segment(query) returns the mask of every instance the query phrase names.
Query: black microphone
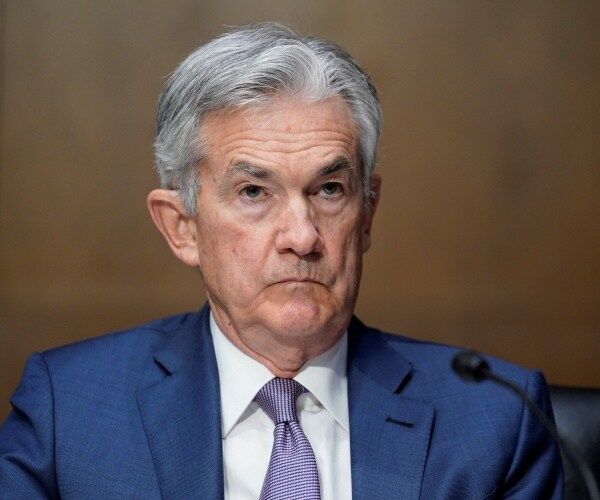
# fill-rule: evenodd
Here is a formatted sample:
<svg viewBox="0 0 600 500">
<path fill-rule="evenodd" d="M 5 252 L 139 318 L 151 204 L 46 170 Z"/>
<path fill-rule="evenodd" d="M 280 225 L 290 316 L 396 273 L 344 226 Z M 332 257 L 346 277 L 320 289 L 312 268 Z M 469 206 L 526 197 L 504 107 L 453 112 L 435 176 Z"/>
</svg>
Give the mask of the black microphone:
<svg viewBox="0 0 600 500">
<path fill-rule="evenodd" d="M 480 382 L 484 380 L 489 380 L 505 387 L 517 395 L 535 416 L 544 428 L 558 444 L 564 455 L 572 464 L 584 480 L 590 500 L 600 500 L 600 495 L 595 478 L 589 466 L 581 456 L 574 448 L 558 435 L 554 424 L 533 400 L 521 388 L 511 381 L 493 373 L 488 363 L 482 355 L 475 351 L 460 351 L 452 359 L 452 370 L 465 381 L 474 382 Z"/>
</svg>

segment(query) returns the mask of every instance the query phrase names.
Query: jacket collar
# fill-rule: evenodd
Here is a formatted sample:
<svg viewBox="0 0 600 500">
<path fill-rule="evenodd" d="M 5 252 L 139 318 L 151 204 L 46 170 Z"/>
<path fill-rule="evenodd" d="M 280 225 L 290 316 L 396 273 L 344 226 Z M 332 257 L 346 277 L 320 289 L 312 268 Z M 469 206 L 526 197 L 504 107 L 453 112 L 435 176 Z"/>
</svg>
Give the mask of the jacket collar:
<svg viewBox="0 0 600 500">
<path fill-rule="evenodd" d="M 183 321 L 173 327 L 164 346 L 157 351 L 154 357 L 155 369 L 160 371 L 157 381 L 138 390 L 137 395 L 138 404 L 156 472 L 161 494 L 164 499 L 223 498 L 223 474 L 218 373 L 209 325 L 209 309 L 206 305 L 199 313 L 184 317 Z"/>
<path fill-rule="evenodd" d="M 428 402 L 415 400 L 402 395 L 414 374 L 413 366 L 394 347 L 385 334 L 365 327 L 361 322 L 354 318 L 349 328 L 348 376 L 349 392 L 352 487 L 354 499 L 392 498 L 415 499 L 419 498 L 434 417 L 434 407 Z"/>
<path fill-rule="evenodd" d="M 158 380 L 138 390 L 137 399 L 163 499 L 210 498 L 223 498 L 223 469 L 218 370 L 209 325 L 209 309 L 206 305 L 199 313 L 188 316 L 180 323 L 172 326 L 172 334 L 154 356 L 155 370 L 159 371 Z M 352 488 L 354 499 L 391 498 L 418 499 L 434 420 L 434 409 L 430 403 L 409 398 L 403 395 L 404 388 L 409 385 L 414 372 L 412 364 L 396 351 L 386 335 L 366 327 L 354 317 L 348 329 L 348 401 L 350 413 Z"/>
</svg>

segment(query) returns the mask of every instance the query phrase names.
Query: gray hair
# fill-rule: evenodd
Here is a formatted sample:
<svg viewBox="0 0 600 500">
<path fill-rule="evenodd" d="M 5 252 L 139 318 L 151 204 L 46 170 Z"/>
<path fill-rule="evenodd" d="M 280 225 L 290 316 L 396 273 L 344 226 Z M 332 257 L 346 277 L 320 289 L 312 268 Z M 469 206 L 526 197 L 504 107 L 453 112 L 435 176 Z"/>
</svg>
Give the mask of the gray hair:
<svg viewBox="0 0 600 500">
<path fill-rule="evenodd" d="M 382 112 L 376 89 L 370 78 L 347 52 L 332 42 L 309 37 L 303 37 L 286 27 L 275 23 L 265 23 L 246 26 L 218 37 L 192 52 L 177 68 L 167 81 L 158 103 L 155 155 L 156 167 L 162 187 L 179 190 L 188 215 L 196 214 L 199 183 L 199 166 L 205 155 L 199 132 L 203 121 L 211 113 L 264 103 L 276 96 L 298 96 L 311 101 L 318 101 L 340 95 L 349 106 L 355 121 L 359 138 L 358 153 L 362 170 L 365 201 L 371 198 L 370 179 L 376 163 L 377 146 L 381 130 Z"/>
</svg>

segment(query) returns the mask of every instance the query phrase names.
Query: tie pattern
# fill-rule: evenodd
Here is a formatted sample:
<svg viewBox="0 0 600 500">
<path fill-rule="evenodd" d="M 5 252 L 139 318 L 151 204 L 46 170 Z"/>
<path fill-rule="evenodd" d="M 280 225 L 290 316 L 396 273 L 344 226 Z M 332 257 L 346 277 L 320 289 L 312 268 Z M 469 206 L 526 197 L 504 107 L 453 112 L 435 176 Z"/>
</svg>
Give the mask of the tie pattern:
<svg viewBox="0 0 600 500">
<path fill-rule="evenodd" d="M 293 379 L 274 378 L 266 384 L 255 397 L 256 401 L 275 423 L 273 448 L 267 472 L 260 496 L 260 500 L 320 500 L 320 490 L 318 472 L 315 457 L 309 442 L 299 425 L 296 414 L 296 397 L 307 389 Z"/>
</svg>

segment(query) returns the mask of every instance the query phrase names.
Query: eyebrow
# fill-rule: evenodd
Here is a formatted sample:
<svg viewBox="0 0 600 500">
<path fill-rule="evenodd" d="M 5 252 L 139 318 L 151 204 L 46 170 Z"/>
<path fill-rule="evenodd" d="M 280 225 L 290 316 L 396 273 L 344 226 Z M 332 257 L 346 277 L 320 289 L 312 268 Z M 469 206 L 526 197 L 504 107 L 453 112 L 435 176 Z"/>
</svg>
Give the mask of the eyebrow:
<svg viewBox="0 0 600 500">
<path fill-rule="evenodd" d="M 227 178 L 231 178 L 238 173 L 245 173 L 253 177 L 260 179 L 265 179 L 273 177 L 273 172 L 247 163 L 237 163 L 232 166 L 227 174 Z M 320 177 L 328 176 L 340 171 L 352 169 L 352 163 L 346 158 L 338 158 L 328 165 L 320 169 L 317 175 Z"/>
<path fill-rule="evenodd" d="M 236 174 L 241 173 L 246 174 L 257 179 L 267 179 L 271 178 L 275 175 L 272 171 L 255 166 L 248 163 L 241 162 L 239 163 L 233 164 L 226 175 L 226 181 L 231 181 L 231 180 Z M 317 177 L 323 178 L 343 171 L 353 171 L 353 163 L 347 158 L 341 157 L 336 159 L 331 163 L 321 168 L 317 173 Z M 226 192 L 228 182 L 225 185 L 221 186 L 221 191 Z"/>
<path fill-rule="evenodd" d="M 331 164 L 324 167 L 319 171 L 318 175 L 321 177 L 327 176 L 344 170 L 351 170 L 352 166 L 351 162 L 346 158 L 338 158 Z"/>
<path fill-rule="evenodd" d="M 237 163 L 232 166 L 227 174 L 227 178 L 231 178 L 236 174 L 240 172 L 245 173 L 253 177 L 261 179 L 270 178 L 273 174 L 268 170 L 264 169 L 245 163 Z"/>
</svg>

